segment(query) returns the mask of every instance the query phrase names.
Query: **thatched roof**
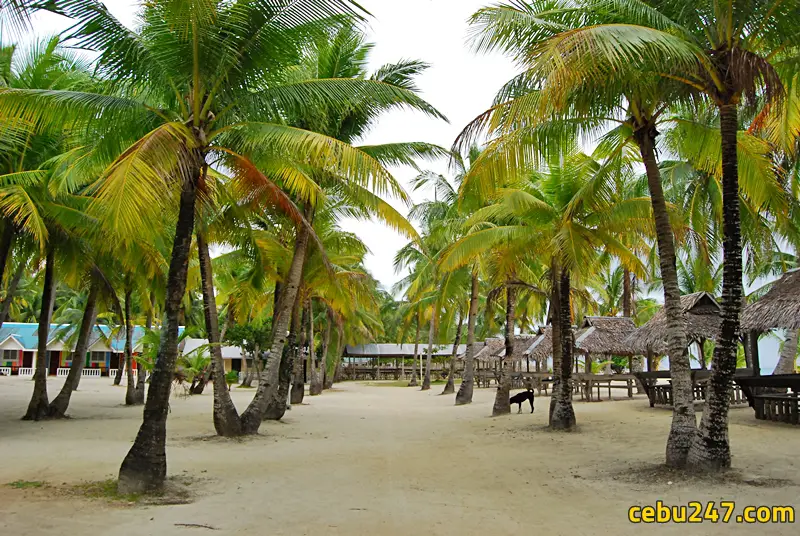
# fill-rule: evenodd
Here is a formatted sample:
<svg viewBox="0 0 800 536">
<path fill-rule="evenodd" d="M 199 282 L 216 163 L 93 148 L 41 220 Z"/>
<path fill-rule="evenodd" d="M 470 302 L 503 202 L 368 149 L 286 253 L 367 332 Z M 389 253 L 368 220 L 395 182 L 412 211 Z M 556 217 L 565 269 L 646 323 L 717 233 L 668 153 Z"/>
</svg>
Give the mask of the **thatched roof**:
<svg viewBox="0 0 800 536">
<path fill-rule="evenodd" d="M 540 330 L 540 334 L 535 337 L 523 354 L 525 356 L 536 361 L 543 361 L 552 355 L 552 326 L 548 326 Z"/>
<path fill-rule="evenodd" d="M 506 359 L 506 361 L 518 361 L 524 358 L 524 353 L 530 345 L 531 343 L 537 336 L 533 334 L 514 334 L 514 352 L 510 359 Z M 497 355 L 498 358 L 505 358 L 505 345 L 502 350 Z"/>
<path fill-rule="evenodd" d="M 794 330 L 800 329 L 800 268 L 785 272 L 780 279 L 776 281 L 765 295 L 755 302 L 746 306 L 742 312 L 741 323 L 742 329 L 748 331 L 752 330 L 765 331 L 774 328 L 784 328 Z"/>
<path fill-rule="evenodd" d="M 717 301 L 708 292 L 700 292 L 681 296 L 681 304 L 685 317 L 687 338 L 688 342 L 698 342 L 704 340 L 715 340 L 719 330 L 721 308 Z M 663 355 L 667 353 L 666 340 L 666 317 L 663 307 L 649 321 L 630 335 L 625 342 L 635 353 L 644 355 L 649 351 L 656 355 Z"/>
<path fill-rule="evenodd" d="M 482 341 L 476 341 L 474 344 L 474 349 L 476 356 L 486 345 L 486 343 Z M 457 358 L 459 360 L 463 360 L 466 356 L 466 349 L 468 345 L 464 344 L 464 349 L 458 353 Z"/>
<path fill-rule="evenodd" d="M 616 355 L 634 355 L 634 351 L 625 341 L 628 336 L 636 330 L 635 325 L 630 317 L 597 317 L 591 316 L 585 318 L 580 330 L 576 335 L 575 342 L 575 347 L 578 352 L 585 354 Z"/>
<path fill-rule="evenodd" d="M 474 359 L 484 361 L 488 361 L 497 357 L 497 354 L 504 350 L 505 343 L 503 338 L 490 338 L 485 341 L 485 346 L 475 354 Z"/>
</svg>

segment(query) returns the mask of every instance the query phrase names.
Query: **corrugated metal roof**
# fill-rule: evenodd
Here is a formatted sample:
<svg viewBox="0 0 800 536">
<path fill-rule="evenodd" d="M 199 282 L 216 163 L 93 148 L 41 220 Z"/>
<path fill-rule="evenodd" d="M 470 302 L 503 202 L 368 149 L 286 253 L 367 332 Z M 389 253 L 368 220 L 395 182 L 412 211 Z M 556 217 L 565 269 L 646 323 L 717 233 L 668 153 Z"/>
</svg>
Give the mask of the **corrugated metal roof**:
<svg viewBox="0 0 800 536">
<path fill-rule="evenodd" d="M 415 344 L 398 344 L 380 343 L 378 344 L 346 345 L 346 355 L 354 357 L 413 357 Z M 434 351 L 432 355 L 441 356 L 448 356 L 452 354 L 453 344 L 439 344 L 433 346 Z M 428 344 L 418 344 L 418 353 L 421 355 L 427 355 Z M 458 346 L 457 353 L 460 354 L 466 351 L 466 344 L 462 344 Z"/>
<path fill-rule="evenodd" d="M 187 354 L 202 346 L 209 345 L 208 339 L 186 338 L 183 342 L 183 346 L 182 350 L 183 354 Z M 239 359 L 243 358 L 243 353 L 240 347 L 234 346 L 222 346 L 222 353 L 223 359 Z"/>
</svg>

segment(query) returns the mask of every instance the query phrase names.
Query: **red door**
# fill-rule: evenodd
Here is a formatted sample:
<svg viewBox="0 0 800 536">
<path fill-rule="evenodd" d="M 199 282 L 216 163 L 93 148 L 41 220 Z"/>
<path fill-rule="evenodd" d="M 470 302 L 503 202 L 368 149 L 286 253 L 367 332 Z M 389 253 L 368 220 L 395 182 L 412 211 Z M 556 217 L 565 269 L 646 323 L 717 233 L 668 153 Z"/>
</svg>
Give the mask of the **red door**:
<svg viewBox="0 0 800 536">
<path fill-rule="evenodd" d="M 23 354 L 22 363 L 22 367 L 31 368 L 33 367 L 33 352 L 29 351 L 24 351 Z"/>
</svg>

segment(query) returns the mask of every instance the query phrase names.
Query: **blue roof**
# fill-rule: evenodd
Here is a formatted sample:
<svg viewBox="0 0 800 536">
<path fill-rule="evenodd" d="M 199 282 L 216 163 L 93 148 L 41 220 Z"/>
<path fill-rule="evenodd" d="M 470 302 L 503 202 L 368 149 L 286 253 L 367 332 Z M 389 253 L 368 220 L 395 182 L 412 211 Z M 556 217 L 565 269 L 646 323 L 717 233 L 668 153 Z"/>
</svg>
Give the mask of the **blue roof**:
<svg viewBox="0 0 800 536">
<path fill-rule="evenodd" d="M 23 323 L 5 322 L 0 330 L 0 342 L 5 341 L 9 336 L 13 336 L 26 350 L 36 350 L 38 345 L 38 323 Z M 50 324 L 48 344 L 55 340 L 68 338 L 75 330 L 76 326 L 64 324 Z M 90 346 L 96 342 L 102 334 L 104 338 L 108 339 L 112 333 L 111 327 L 107 325 L 95 325 L 89 342 Z M 124 330 L 119 330 L 110 342 L 110 346 L 115 352 L 124 353 L 125 336 Z M 134 326 L 132 345 L 135 347 L 144 335 L 144 326 Z M 179 327 L 179 334 L 184 331 L 184 327 Z"/>
</svg>

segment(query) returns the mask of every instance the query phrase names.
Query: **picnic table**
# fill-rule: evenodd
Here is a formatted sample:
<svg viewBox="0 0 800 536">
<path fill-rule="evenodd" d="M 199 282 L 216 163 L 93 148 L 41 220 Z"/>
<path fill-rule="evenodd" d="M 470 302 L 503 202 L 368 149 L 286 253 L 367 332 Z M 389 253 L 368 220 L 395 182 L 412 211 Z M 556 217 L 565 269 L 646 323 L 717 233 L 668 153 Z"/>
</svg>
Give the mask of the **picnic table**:
<svg viewBox="0 0 800 536">
<path fill-rule="evenodd" d="M 785 374 L 783 375 L 757 376 L 743 376 L 735 377 L 734 381 L 740 386 L 750 406 L 754 409 L 756 419 L 783 422 L 795 425 L 800 424 L 800 374 Z"/>
<path fill-rule="evenodd" d="M 574 373 L 572 376 L 574 384 L 582 400 L 593 401 L 601 401 L 601 388 L 608 391 L 608 400 L 612 399 L 612 389 L 620 389 L 625 390 L 628 398 L 633 398 L 633 391 L 635 384 L 636 377 L 632 374 L 600 374 Z M 596 387 L 596 399 L 593 394 Z"/>
</svg>

